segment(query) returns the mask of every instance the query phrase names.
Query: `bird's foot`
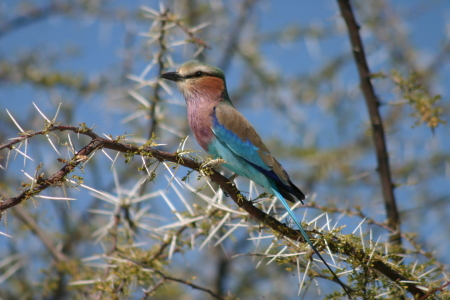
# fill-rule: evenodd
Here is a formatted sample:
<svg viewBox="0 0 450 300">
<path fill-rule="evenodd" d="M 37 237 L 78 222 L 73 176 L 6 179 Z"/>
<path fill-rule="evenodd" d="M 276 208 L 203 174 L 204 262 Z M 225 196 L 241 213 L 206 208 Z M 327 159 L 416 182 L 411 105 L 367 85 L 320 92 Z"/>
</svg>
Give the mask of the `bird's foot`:
<svg viewBox="0 0 450 300">
<path fill-rule="evenodd" d="M 207 167 L 214 168 L 222 164 L 226 163 L 227 162 L 223 159 L 219 158 L 220 159 L 214 159 L 206 162 L 202 164 L 201 168 L 205 168 Z"/>
</svg>

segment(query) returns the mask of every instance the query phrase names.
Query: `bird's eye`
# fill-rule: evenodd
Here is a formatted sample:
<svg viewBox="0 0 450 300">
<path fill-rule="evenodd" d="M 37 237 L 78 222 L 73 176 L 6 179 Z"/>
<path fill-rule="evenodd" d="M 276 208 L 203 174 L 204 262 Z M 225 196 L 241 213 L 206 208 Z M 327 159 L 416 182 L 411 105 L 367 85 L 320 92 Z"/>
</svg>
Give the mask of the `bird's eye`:
<svg viewBox="0 0 450 300">
<path fill-rule="evenodd" d="M 199 71 L 195 73 L 195 76 L 199 77 L 203 75 L 203 72 Z"/>
</svg>

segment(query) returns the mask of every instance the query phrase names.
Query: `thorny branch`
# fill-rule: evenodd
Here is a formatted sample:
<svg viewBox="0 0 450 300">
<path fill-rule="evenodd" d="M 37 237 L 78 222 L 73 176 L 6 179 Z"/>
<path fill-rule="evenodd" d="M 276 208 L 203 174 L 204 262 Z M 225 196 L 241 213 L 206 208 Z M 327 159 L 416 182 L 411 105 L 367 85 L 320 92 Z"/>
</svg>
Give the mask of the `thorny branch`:
<svg viewBox="0 0 450 300">
<path fill-rule="evenodd" d="M 164 68 L 164 55 L 167 51 L 166 42 L 165 40 L 166 36 L 166 32 L 165 28 L 166 24 L 166 17 L 168 13 L 168 10 L 161 13 L 160 28 L 159 44 L 160 50 L 156 56 L 156 60 L 158 65 L 158 73 L 161 74 Z M 150 121 L 149 140 L 155 132 L 157 125 L 157 121 L 156 110 L 158 103 L 159 105 L 160 98 L 159 94 L 160 90 L 160 86 L 161 85 L 157 84 L 154 89 L 153 97 L 152 102 L 150 108 Z"/>
<path fill-rule="evenodd" d="M 64 184 L 68 175 L 81 163 L 96 151 L 102 148 L 118 151 L 130 155 L 137 155 L 151 157 L 161 161 L 169 161 L 197 171 L 201 171 L 202 164 L 192 159 L 182 156 L 178 153 L 170 153 L 145 146 L 140 147 L 100 137 L 89 128 L 72 126 L 52 126 L 43 131 L 25 134 L 21 137 L 14 139 L 8 143 L 0 146 L 0 150 L 7 148 L 11 149 L 17 144 L 28 138 L 38 135 L 44 135 L 54 131 L 69 131 L 88 136 L 92 139 L 90 143 L 75 154 L 72 159 L 68 162 L 56 173 L 46 179 L 40 178 L 35 184 L 18 195 L 0 203 L 0 213 L 38 194 L 50 186 L 56 186 Z M 344 254 L 352 258 L 355 265 L 364 265 L 374 269 L 396 283 L 401 284 L 411 293 L 417 297 L 424 296 L 424 291 L 418 288 L 413 278 L 407 278 L 396 269 L 382 260 L 382 255 L 368 254 L 361 248 L 357 248 L 338 236 L 333 236 L 327 243 L 331 252 Z M 203 172 L 227 194 L 231 197 L 236 204 L 254 218 L 269 227 L 280 235 L 294 241 L 304 241 L 299 231 L 292 229 L 256 207 L 242 195 L 232 182 L 219 173 L 212 169 L 208 169 L 208 172 Z"/>
<path fill-rule="evenodd" d="M 376 151 L 378 167 L 378 171 L 380 178 L 387 217 L 387 225 L 397 233 L 390 236 L 390 242 L 396 246 L 401 247 L 400 223 L 400 218 L 394 193 L 394 186 L 391 173 L 383 123 L 379 110 L 379 102 L 376 96 L 371 80 L 371 73 L 367 62 L 364 47 L 359 32 L 359 26 L 356 22 L 354 14 L 349 0 L 337 0 L 343 18 L 346 23 L 354 57 L 357 67 L 360 79 L 360 87 L 363 93 L 369 113 L 372 129 L 372 135 Z"/>
</svg>

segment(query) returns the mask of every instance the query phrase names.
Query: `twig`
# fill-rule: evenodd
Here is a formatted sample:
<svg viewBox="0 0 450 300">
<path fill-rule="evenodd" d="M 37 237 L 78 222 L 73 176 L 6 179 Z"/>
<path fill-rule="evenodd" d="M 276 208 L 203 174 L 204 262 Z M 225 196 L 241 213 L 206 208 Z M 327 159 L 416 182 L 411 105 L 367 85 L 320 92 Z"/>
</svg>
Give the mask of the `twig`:
<svg viewBox="0 0 450 300">
<path fill-rule="evenodd" d="M 28 213 L 25 209 L 19 206 L 13 210 L 13 214 L 21 220 L 26 226 L 30 228 L 31 231 L 35 233 L 56 261 L 59 262 L 67 260 L 67 256 L 61 252 L 56 249 L 53 243 L 50 239 L 38 225 L 32 217 Z"/>
<path fill-rule="evenodd" d="M 240 35 L 245 24 L 249 19 L 249 13 L 253 6 L 256 0 L 247 0 L 242 3 L 238 19 L 234 22 L 235 26 L 231 29 L 230 36 L 228 40 L 224 51 L 224 55 L 218 65 L 220 69 L 221 69 L 225 72 L 228 67 L 230 60 L 234 53 L 234 51 L 238 43 Z"/>
<path fill-rule="evenodd" d="M 134 28 L 126 28 L 126 30 L 124 38 L 123 55 L 122 72 L 121 78 L 122 82 L 128 81 L 127 76 L 127 75 L 131 73 L 133 66 L 134 62 L 135 54 L 133 50 L 133 45 L 135 41 L 136 34 Z"/>
<path fill-rule="evenodd" d="M 450 281 L 446 281 L 446 283 L 441 286 L 441 287 L 430 290 L 430 291 L 418 299 L 419 300 L 425 300 L 432 295 L 439 291 L 443 291 L 446 287 L 450 285 Z"/>
<path fill-rule="evenodd" d="M 189 286 L 195 289 L 203 291 L 209 294 L 216 299 L 225 300 L 224 298 L 210 290 L 210 289 L 205 288 L 190 282 L 190 281 L 169 276 L 158 270 L 150 267 L 143 263 L 127 257 L 119 254 L 119 256 L 129 261 L 146 269 L 156 273 L 164 279 L 167 280 L 181 283 Z"/>
<path fill-rule="evenodd" d="M 166 241 L 161 244 L 160 245 L 158 251 L 156 251 L 149 260 L 151 261 L 156 259 L 160 257 L 159 256 L 163 254 L 164 250 L 170 245 L 171 241 Z M 174 235 L 176 236 L 180 236 L 184 230 L 188 228 L 188 226 L 182 226 Z"/>
<path fill-rule="evenodd" d="M 372 135 L 376 151 L 378 166 L 378 170 L 380 178 L 387 219 L 388 226 L 393 229 L 396 233 L 390 236 L 390 241 L 393 245 L 401 247 L 400 224 L 400 218 L 397 207 L 392 180 L 386 141 L 383 125 L 379 110 L 379 102 L 375 94 L 371 81 L 371 73 L 368 66 L 363 45 L 359 33 L 359 27 L 357 23 L 349 0 L 337 0 L 343 18 L 347 26 L 348 31 L 354 57 L 357 67 L 360 79 L 360 87 L 363 93 L 369 113 L 372 129 Z"/>
<path fill-rule="evenodd" d="M 164 278 L 160 278 L 162 279 L 148 289 L 144 291 L 145 293 L 143 297 L 142 296 L 142 300 L 144 300 L 151 296 L 154 291 L 166 281 L 166 279 Z"/>
<path fill-rule="evenodd" d="M 176 17 L 171 15 L 169 18 L 168 16 L 168 20 L 173 22 L 188 35 L 193 43 L 198 45 L 207 49 L 211 49 L 212 48 L 208 45 L 201 39 L 195 36 L 191 29 L 190 29 L 181 22 L 180 20 L 176 19 Z"/>
<path fill-rule="evenodd" d="M 34 8 L 29 10 L 25 13 L 1 24 L 0 25 L 0 38 L 1 38 L 11 31 L 27 26 L 35 22 L 40 21 L 54 14 L 64 12 L 70 9 L 69 5 L 62 3 L 57 3 L 55 2 L 45 7 L 39 8 Z"/>
</svg>

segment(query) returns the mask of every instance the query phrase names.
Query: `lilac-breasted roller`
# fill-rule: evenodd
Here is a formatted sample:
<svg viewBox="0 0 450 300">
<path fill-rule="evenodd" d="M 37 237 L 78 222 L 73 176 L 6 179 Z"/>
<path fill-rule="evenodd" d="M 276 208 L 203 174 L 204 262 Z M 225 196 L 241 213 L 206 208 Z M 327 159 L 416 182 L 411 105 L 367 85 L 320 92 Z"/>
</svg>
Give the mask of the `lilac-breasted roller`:
<svg viewBox="0 0 450 300">
<path fill-rule="evenodd" d="M 272 155 L 248 120 L 239 112 L 235 108 L 229 98 L 224 73 L 219 69 L 198 61 L 194 60 L 185 63 L 175 72 L 162 73 L 161 78 L 167 79 L 176 82 L 179 89 L 183 94 L 187 104 L 188 122 L 195 137 L 200 146 L 215 158 L 224 160 L 223 165 L 238 175 L 248 178 L 265 188 L 279 199 L 299 228 L 301 233 L 309 245 L 325 264 L 348 294 L 346 288 L 322 257 L 293 213 L 286 201 L 295 202 L 295 197 L 303 203 L 305 196 L 291 181 L 287 173 L 281 165 Z"/>
</svg>

